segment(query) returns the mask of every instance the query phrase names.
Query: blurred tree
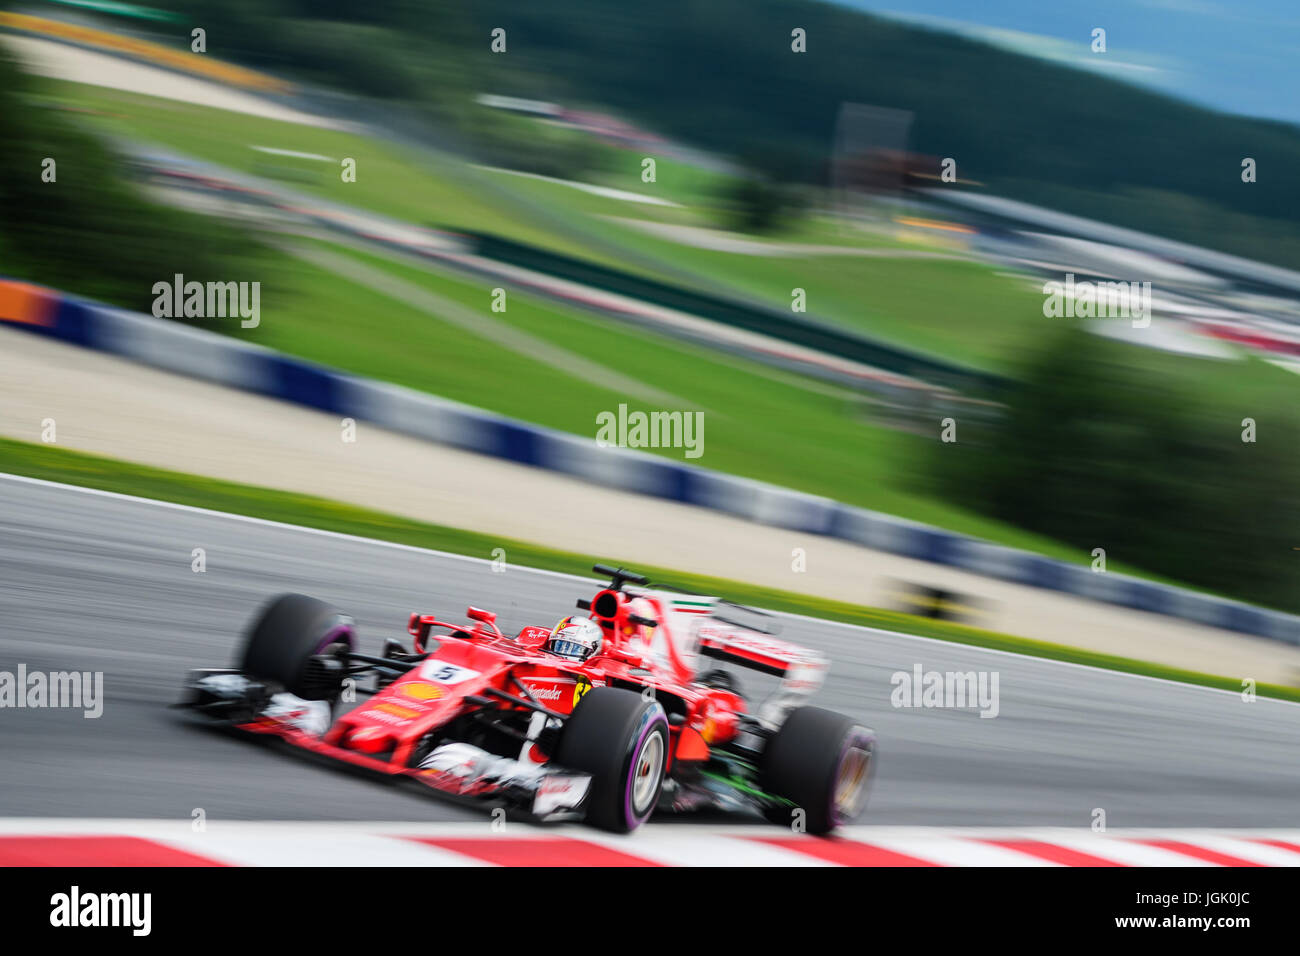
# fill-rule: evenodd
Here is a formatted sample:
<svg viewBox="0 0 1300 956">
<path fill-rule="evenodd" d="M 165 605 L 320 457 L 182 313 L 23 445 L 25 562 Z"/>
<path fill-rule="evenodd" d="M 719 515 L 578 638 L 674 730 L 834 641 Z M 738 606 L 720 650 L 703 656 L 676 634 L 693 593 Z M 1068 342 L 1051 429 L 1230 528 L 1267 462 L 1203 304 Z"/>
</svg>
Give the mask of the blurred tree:
<svg viewBox="0 0 1300 956">
<path fill-rule="evenodd" d="M 213 54 L 369 96 L 400 100 L 428 118 L 457 125 L 471 150 L 501 154 L 500 128 L 466 107 L 475 93 L 490 92 L 611 108 L 663 133 L 735 158 L 774 181 L 825 183 L 837 114 L 845 101 L 914 111 L 913 153 L 959 159 L 961 178 L 984 182 L 993 192 L 1259 259 L 1300 268 L 1300 178 L 1275 172 L 1300 167 L 1300 128 L 1284 123 L 1227 115 L 1110 78 L 832 4 L 790 0 L 663 0 L 652 6 L 592 0 L 555 0 L 530 6 L 514 0 L 405 0 L 361 6 L 341 0 L 154 0 L 207 28 Z M 548 157 L 530 157 L 529 148 L 552 149 L 544 142 L 511 144 L 522 163 L 573 167 L 560 148 Z M 489 30 L 506 27 L 509 55 L 493 55 L 488 47 Z M 1248 155 L 1258 162 L 1258 182 L 1241 182 L 1241 160 Z M 791 51 L 792 24 L 807 30 L 808 53 Z"/>
<path fill-rule="evenodd" d="M 218 221 L 147 202 L 126 176 L 124 167 L 97 138 L 77 126 L 70 117 L 34 98 L 37 82 L 0 51 L 0 229 L 0 268 L 4 273 L 143 311 L 151 309 L 153 284 L 178 272 L 202 279 L 237 279 L 252 253 L 245 237 Z M 55 182 L 41 178 L 45 159 L 54 159 Z"/>
<path fill-rule="evenodd" d="M 986 183 L 991 191 L 1199 244 L 1300 267 L 1300 178 L 1283 172 L 1300 166 L 1300 130 L 1295 125 L 1223 114 L 1102 75 L 995 48 L 979 42 L 868 15 L 843 5 L 792 0 L 662 0 L 655 4 L 610 4 L 604 0 L 557 0 L 525 6 L 515 0 L 477 0 L 469 10 L 479 36 L 493 25 L 508 24 L 513 38 L 509 66 L 514 87 L 497 91 L 527 96 L 528 77 L 561 77 L 574 96 L 606 104 L 659 131 L 734 157 L 778 180 L 800 177 L 823 182 L 839 107 L 847 101 L 914 111 L 913 152 L 958 159 L 961 177 Z M 1239 178 L 1244 155 L 1276 173 L 1248 185 Z M 807 30 L 808 53 L 792 53 L 789 32 L 796 25 Z M 1236 218 L 1233 233 L 1225 237 L 1217 222 L 1228 214 Z M 476 59 L 481 70 L 495 65 Z"/>
<path fill-rule="evenodd" d="M 1220 371 L 1219 362 L 1161 355 L 1075 329 L 1061 335 L 1027 363 L 1002 419 L 989 426 L 963 425 L 958 443 L 935 445 L 929 467 L 941 492 L 981 512 L 1078 547 L 1084 564 L 1094 547 L 1105 547 L 1108 558 L 1245 600 L 1300 611 L 1300 553 L 1300 502 L 1293 493 L 1300 479 L 1300 429 L 1288 381 L 1243 397 L 1240 408 L 1209 407 L 1198 396 L 1199 376 Z M 1242 417 L 1262 422 L 1256 443 L 1242 442 Z"/>
<path fill-rule="evenodd" d="M 806 210 L 805 196 L 794 187 L 772 182 L 760 177 L 751 176 L 727 181 L 720 196 L 720 207 L 726 227 L 748 233 L 768 233 L 776 231 Z"/>
</svg>

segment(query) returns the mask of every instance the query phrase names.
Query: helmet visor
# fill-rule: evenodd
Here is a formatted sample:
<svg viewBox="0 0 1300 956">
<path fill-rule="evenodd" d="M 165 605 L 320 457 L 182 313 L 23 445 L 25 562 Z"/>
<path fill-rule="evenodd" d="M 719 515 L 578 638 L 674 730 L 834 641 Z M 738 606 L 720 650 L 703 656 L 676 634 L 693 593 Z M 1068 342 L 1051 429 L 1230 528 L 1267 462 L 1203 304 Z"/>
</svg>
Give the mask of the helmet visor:
<svg viewBox="0 0 1300 956">
<path fill-rule="evenodd" d="M 593 650 L 588 644 L 578 641 L 570 640 L 563 638 L 556 638 L 549 642 L 549 650 L 557 654 L 568 657 L 580 659 L 584 659 Z"/>
</svg>

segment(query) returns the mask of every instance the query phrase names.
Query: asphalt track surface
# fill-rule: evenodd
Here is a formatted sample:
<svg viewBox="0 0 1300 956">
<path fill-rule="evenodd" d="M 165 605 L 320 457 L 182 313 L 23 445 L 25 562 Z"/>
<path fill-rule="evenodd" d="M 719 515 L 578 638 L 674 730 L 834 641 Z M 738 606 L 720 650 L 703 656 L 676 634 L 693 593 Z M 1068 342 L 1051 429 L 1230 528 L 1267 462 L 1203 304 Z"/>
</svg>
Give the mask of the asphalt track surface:
<svg viewBox="0 0 1300 956">
<path fill-rule="evenodd" d="M 246 620 L 270 595 L 302 590 L 333 602 L 357 618 L 364 648 L 376 651 L 385 635 L 402 635 L 411 610 L 459 616 L 470 603 L 496 609 L 507 632 L 528 623 L 551 625 L 593 588 L 571 577 L 514 567 L 495 574 L 487 562 L 0 476 L 0 671 L 103 671 L 107 698 L 102 717 L 88 720 L 75 710 L 0 709 L 0 816 L 187 819 L 199 807 L 212 819 L 449 821 L 483 819 L 483 813 L 204 729 L 170 708 L 187 668 L 228 664 Z M 785 618 L 782 636 L 821 649 L 833 663 L 819 703 L 852 714 L 878 730 L 880 745 L 876 781 L 863 823 L 927 825 L 1086 826 L 1095 807 L 1105 809 L 1108 827 L 1295 827 L 1300 818 L 1300 706 L 1262 699 L 1246 704 L 1239 695 L 801 618 Z M 918 664 L 926 670 L 997 671 L 1000 690 L 1000 714 L 991 720 L 972 709 L 897 709 L 890 706 L 891 675 Z M 191 570 L 192 549 L 206 549 L 207 571 Z"/>
</svg>

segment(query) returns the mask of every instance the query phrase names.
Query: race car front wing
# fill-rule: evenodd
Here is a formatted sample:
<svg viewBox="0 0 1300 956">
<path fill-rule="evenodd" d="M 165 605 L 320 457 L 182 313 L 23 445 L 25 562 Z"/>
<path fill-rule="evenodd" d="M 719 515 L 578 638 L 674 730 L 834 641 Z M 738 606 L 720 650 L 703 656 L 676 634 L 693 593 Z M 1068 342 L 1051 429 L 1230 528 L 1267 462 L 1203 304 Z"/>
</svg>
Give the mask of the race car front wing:
<svg viewBox="0 0 1300 956">
<path fill-rule="evenodd" d="M 581 819 L 591 782 L 591 775 L 528 760 L 500 756 L 464 742 L 444 742 L 433 748 L 416 767 L 403 767 L 326 742 L 323 738 L 333 720 L 330 705 L 323 701 L 307 701 L 231 669 L 204 669 L 190 672 L 184 685 L 184 696 L 177 706 L 193 710 L 244 733 L 274 736 L 300 749 L 390 777 L 409 777 L 446 795 L 477 801 L 497 802 L 542 821 Z"/>
</svg>

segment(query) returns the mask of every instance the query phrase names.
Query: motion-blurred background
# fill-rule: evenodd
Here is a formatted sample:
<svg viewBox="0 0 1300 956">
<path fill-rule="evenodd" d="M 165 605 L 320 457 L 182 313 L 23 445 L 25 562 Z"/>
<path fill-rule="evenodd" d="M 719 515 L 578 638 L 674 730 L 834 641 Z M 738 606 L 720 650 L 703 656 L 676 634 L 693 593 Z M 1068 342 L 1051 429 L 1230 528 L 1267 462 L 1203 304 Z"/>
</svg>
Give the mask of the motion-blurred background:
<svg viewBox="0 0 1300 956">
<path fill-rule="evenodd" d="M 17 2 L 0 16 L 0 274 L 147 314 L 159 280 L 260 281 L 262 319 L 255 329 L 221 318 L 176 319 L 280 352 L 591 439 L 598 414 L 620 406 L 705 412 L 703 465 L 1085 566 L 1104 548 L 1108 568 L 1286 611 L 1298 611 L 1300 428 L 1296 412 L 1300 300 L 1300 127 L 1280 84 L 1295 84 L 1296 13 L 1272 3 L 1053 4 L 915 5 L 757 0 L 665 0 L 648 6 L 588 0 L 350 3 L 321 0 L 158 0 L 146 6 L 108 2 Z M 1152 320 L 1046 315 L 1044 283 L 1150 282 Z M 166 465 L 167 435 L 133 445 L 122 431 L 86 449 Z M 4 415 L 5 434 L 34 442 L 36 423 Z M 524 489 L 498 506 L 545 510 L 548 502 Z M 4 333 L 11 371 L 24 363 L 19 332 Z M 495 287 L 509 289 L 507 308 L 492 309 Z M 734 577 L 755 577 L 734 554 Z M 680 447 L 648 452 L 680 462 Z"/>
</svg>

